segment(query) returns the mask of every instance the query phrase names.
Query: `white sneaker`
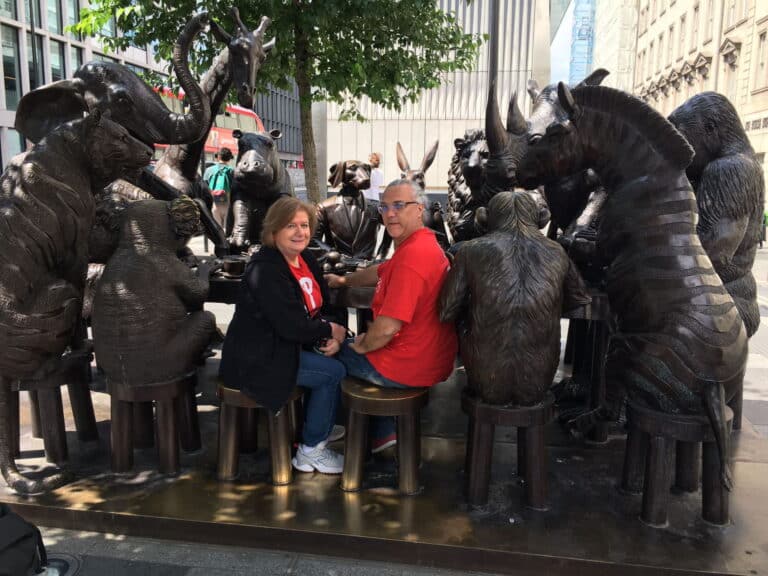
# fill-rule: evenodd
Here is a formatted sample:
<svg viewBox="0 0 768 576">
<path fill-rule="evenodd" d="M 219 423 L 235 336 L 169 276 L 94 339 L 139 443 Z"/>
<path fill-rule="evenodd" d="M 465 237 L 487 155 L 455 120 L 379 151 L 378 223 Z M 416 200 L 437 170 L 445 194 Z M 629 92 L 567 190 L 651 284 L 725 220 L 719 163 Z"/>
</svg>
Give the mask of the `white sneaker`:
<svg viewBox="0 0 768 576">
<path fill-rule="evenodd" d="M 330 434 L 326 440 L 326 442 L 333 442 L 344 438 L 345 434 L 345 427 L 340 425 L 334 425 Z"/>
<path fill-rule="evenodd" d="M 295 469 L 304 472 L 311 472 L 315 470 L 321 473 L 328 474 L 339 474 L 343 472 L 344 456 L 326 447 L 324 441 L 313 448 L 309 448 L 302 444 L 300 444 L 295 456 L 292 460 L 292 464 Z"/>
</svg>

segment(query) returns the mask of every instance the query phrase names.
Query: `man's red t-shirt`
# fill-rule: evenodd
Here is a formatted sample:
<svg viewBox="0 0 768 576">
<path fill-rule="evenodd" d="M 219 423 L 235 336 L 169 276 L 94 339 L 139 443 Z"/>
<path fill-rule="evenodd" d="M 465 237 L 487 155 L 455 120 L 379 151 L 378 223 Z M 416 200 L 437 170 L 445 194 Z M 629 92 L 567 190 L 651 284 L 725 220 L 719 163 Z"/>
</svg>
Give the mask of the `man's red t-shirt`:
<svg viewBox="0 0 768 576">
<path fill-rule="evenodd" d="M 308 314 L 312 316 L 322 307 L 323 301 L 320 287 L 314 276 L 303 258 L 299 255 L 299 267 L 295 267 L 289 264 L 289 268 L 299 284 L 301 288 Z"/>
<path fill-rule="evenodd" d="M 404 325 L 385 347 L 366 354 L 367 358 L 380 374 L 393 381 L 415 387 L 427 387 L 444 380 L 452 373 L 458 346 L 453 323 L 440 323 L 438 312 L 438 303 L 440 291 L 449 269 L 449 263 L 431 230 L 422 228 L 412 233 L 396 250 L 392 258 L 378 267 L 378 281 L 372 304 L 374 318 L 383 315 L 402 321 Z"/>
</svg>

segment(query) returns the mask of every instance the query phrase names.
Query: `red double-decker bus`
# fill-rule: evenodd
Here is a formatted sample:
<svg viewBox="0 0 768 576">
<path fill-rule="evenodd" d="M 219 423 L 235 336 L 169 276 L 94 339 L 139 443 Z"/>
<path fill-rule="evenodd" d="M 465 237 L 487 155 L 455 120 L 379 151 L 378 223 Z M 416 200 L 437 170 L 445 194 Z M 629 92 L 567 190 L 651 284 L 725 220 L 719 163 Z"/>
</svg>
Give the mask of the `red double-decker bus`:
<svg viewBox="0 0 768 576">
<path fill-rule="evenodd" d="M 216 115 L 213 126 L 206 139 L 204 151 L 206 164 L 214 160 L 213 155 L 222 147 L 227 147 L 237 156 L 237 140 L 232 136 L 233 130 L 238 129 L 244 132 L 264 131 L 263 123 L 257 114 L 251 110 L 237 105 L 226 105 L 224 113 Z M 178 94 L 166 88 L 157 90 L 167 107 L 176 113 L 184 113 L 184 107 L 183 103 L 184 93 Z M 156 159 L 162 154 L 162 150 L 168 146 L 159 144 L 155 146 L 156 151 L 155 155 Z"/>
</svg>

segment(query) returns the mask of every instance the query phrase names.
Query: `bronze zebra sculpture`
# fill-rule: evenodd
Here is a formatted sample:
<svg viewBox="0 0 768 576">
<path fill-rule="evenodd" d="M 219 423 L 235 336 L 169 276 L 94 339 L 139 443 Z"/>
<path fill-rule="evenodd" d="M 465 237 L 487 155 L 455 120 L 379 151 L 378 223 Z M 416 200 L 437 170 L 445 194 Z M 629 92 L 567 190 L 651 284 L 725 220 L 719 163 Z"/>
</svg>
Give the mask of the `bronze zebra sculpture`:
<svg viewBox="0 0 768 576">
<path fill-rule="evenodd" d="M 542 135 L 532 136 L 528 152 L 518 166 L 518 179 L 528 187 L 593 167 L 609 193 L 601 211 L 601 223 L 597 239 L 598 256 L 607 264 L 606 289 L 612 310 L 617 316 L 617 331 L 611 336 L 606 364 L 609 398 L 605 405 L 581 417 L 584 425 L 609 417 L 617 418 L 626 390 L 631 400 L 668 413 L 705 414 L 713 427 L 721 459 L 721 475 L 724 486 L 730 489 L 732 482 L 728 459 L 729 434 L 725 414 L 726 403 L 741 389 L 747 355 L 747 335 L 735 304 L 726 291 L 696 233 L 698 215 L 695 195 L 684 171 L 694 155 L 690 145 L 670 123 L 639 99 L 617 90 L 598 86 L 580 86 L 572 91 L 562 83 L 558 85 L 559 115 L 554 115 Z"/>
</svg>

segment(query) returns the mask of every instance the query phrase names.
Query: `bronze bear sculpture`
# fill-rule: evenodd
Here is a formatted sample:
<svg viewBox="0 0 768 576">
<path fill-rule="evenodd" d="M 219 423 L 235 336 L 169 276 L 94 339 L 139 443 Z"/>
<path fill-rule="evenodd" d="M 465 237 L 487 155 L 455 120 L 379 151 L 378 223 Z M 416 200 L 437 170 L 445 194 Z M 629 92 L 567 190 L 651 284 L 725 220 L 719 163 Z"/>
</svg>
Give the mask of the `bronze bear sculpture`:
<svg viewBox="0 0 768 576">
<path fill-rule="evenodd" d="M 127 172 L 149 164 L 153 151 L 100 111 L 96 110 L 86 117 L 65 123 L 49 132 L 28 152 L 15 157 L 3 173 L 0 197 L 0 254 L 0 376 L 0 469 L 9 486 L 20 493 L 37 492 L 55 487 L 60 478 L 31 482 L 20 475 L 13 459 L 10 443 L 11 434 L 10 399 L 12 382 L 19 379 L 38 378 L 55 371 L 62 354 L 70 343 L 81 310 L 88 259 L 88 236 L 94 220 L 94 192 Z"/>
<path fill-rule="evenodd" d="M 461 355 L 466 368 L 468 385 L 481 400 L 490 404 L 532 406 L 542 401 L 555 375 L 560 355 L 560 319 L 562 311 L 590 303 L 590 298 L 576 268 L 559 245 L 542 234 L 538 228 L 539 208 L 528 192 L 500 192 L 492 198 L 487 209 L 488 232 L 483 236 L 465 242 L 457 252 L 440 294 L 440 318 L 443 322 L 458 321 Z"/>
<path fill-rule="evenodd" d="M 94 298 L 92 318 L 95 351 L 99 364 L 111 382 L 126 386 L 151 384 L 175 378 L 193 370 L 216 330 L 214 314 L 201 310 L 209 289 L 208 274 L 212 267 L 202 263 L 197 275 L 177 257 L 177 252 L 199 228 L 199 210 L 193 199 L 183 196 L 173 201 L 148 200 L 132 203 L 122 213 L 120 243 L 106 266 Z"/>
</svg>

